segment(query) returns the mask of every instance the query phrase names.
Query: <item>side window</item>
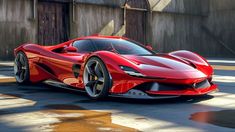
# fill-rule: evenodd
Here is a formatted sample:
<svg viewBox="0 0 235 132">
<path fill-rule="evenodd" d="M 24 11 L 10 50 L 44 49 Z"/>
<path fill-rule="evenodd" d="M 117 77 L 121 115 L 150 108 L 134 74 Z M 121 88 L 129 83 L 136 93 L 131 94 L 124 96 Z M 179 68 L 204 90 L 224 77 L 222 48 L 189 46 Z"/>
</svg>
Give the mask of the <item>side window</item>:
<svg viewBox="0 0 235 132">
<path fill-rule="evenodd" d="M 94 48 L 91 41 L 89 40 L 77 40 L 79 41 L 75 41 L 73 44 L 73 46 L 77 48 L 78 50 L 78 52 L 86 53 L 89 52 L 93 52 L 94 50 Z"/>
</svg>

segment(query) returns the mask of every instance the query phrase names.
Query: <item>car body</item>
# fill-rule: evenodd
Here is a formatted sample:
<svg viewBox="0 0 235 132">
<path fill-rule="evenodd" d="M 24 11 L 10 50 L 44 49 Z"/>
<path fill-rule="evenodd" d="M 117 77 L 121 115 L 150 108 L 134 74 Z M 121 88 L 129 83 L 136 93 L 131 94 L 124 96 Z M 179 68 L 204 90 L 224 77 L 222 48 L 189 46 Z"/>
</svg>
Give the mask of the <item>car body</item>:
<svg viewBox="0 0 235 132">
<path fill-rule="evenodd" d="M 36 44 L 24 44 L 15 49 L 14 53 L 16 57 L 15 62 L 15 71 L 16 77 L 19 83 L 23 83 L 27 82 L 36 83 L 48 80 L 53 81 L 53 84 L 63 84 L 74 89 L 86 91 L 90 97 L 97 99 L 98 98 L 102 98 L 109 95 L 133 98 L 164 98 L 187 95 L 194 96 L 207 94 L 217 90 L 217 86 L 212 82 L 213 69 L 204 58 L 197 54 L 189 51 L 183 50 L 166 53 L 156 53 L 145 47 L 145 46 L 124 37 L 108 36 L 86 36 L 88 37 L 77 38 L 64 43 L 53 46 L 43 46 Z M 106 87 L 106 90 L 100 95 L 90 95 L 95 86 L 100 88 L 94 89 L 100 91 L 102 87 Z M 20 75 L 19 71 L 24 71 L 24 75 Z M 91 91 L 89 95 L 89 90 L 85 87 L 90 87 Z M 21 53 L 21 55 L 17 58 L 17 53 Z M 18 78 L 25 77 L 23 81 Z M 22 60 L 21 56 L 25 56 Z M 24 70 L 27 69 L 27 74 Z M 25 64 L 22 63 L 26 60 Z"/>
</svg>

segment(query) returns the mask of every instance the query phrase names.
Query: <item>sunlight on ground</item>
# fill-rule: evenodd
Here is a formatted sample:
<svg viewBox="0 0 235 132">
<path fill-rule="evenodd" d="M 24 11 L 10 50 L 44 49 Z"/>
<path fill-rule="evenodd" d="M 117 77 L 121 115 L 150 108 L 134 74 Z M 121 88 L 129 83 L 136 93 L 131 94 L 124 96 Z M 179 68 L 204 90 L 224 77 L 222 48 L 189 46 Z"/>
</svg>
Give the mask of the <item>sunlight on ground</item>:
<svg viewBox="0 0 235 132">
<path fill-rule="evenodd" d="M 231 66 L 219 65 L 210 65 L 212 66 L 214 70 L 230 70 L 235 71 L 235 66 Z"/>
<path fill-rule="evenodd" d="M 235 64 L 235 60 L 215 60 L 211 59 L 213 60 L 209 59 L 208 62 L 211 63 L 222 63 Z"/>
<path fill-rule="evenodd" d="M 217 93 L 210 94 L 216 97 L 210 100 L 202 101 L 195 104 L 200 104 L 204 106 L 208 106 L 220 108 L 229 109 L 235 108 L 235 101 L 234 103 L 235 98 L 235 94 L 231 93 L 219 92 L 215 92 Z"/>
<path fill-rule="evenodd" d="M 0 62 L 0 66 L 13 66 L 15 64 L 12 62 Z"/>
<path fill-rule="evenodd" d="M 13 77 L 1 77 L 0 75 L 0 83 L 7 83 L 16 82 L 15 78 Z"/>
<path fill-rule="evenodd" d="M 228 83 L 235 83 L 235 76 L 225 76 L 217 75 L 213 75 L 213 81 L 217 82 Z"/>
<path fill-rule="evenodd" d="M 25 99 L 10 95 L 4 94 L 0 94 L 0 110 L 12 108 L 15 108 L 28 106 L 32 106 L 36 104 L 36 102 L 31 100 Z"/>
</svg>

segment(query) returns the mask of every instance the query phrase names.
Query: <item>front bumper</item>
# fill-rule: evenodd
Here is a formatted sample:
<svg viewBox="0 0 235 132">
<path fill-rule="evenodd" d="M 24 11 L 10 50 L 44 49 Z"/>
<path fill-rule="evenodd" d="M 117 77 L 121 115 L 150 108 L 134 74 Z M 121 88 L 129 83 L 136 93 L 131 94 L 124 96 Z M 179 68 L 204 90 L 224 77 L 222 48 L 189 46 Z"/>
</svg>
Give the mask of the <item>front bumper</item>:
<svg viewBox="0 0 235 132">
<path fill-rule="evenodd" d="M 211 83 L 209 87 L 201 88 L 185 88 L 181 89 L 173 88 L 169 90 L 165 89 L 157 89 L 159 90 L 148 88 L 143 88 L 140 84 L 140 88 L 139 86 L 132 89 L 125 93 L 121 94 L 111 94 L 111 96 L 127 98 L 144 99 L 160 99 L 169 98 L 173 98 L 181 96 L 196 96 L 205 95 L 214 92 L 218 91 L 217 85 Z"/>
<path fill-rule="evenodd" d="M 190 95 L 204 95 L 209 93 L 218 91 L 217 85 L 213 84 L 209 87 L 203 88 L 194 89 L 196 88 L 188 88 L 184 90 L 173 90 L 157 91 L 147 91 L 145 92 L 151 96 L 152 95 L 175 95 L 177 96 L 188 95 L 192 96 Z"/>
</svg>

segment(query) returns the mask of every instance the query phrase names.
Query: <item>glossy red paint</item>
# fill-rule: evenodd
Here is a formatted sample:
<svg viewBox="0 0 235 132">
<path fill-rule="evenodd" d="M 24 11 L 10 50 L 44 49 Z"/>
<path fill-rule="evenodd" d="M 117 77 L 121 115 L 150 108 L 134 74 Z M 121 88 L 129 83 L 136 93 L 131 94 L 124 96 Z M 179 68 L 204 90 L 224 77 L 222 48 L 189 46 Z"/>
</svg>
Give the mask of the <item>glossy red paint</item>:
<svg viewBox="0 0 235 132">
<path fill-rule="evenodd" d="M 45 80 L 50 79 L 62 82 L 75 88 L 84 89 L 83 78 L 83 73 L 85 64 L 88 59 L 93 56 L 99 57 L 105 64 L 107 68 L 112 79 L 112 86 L 110 89 L 110 93 L 115 94 L 120 94 L 125 93 L 137 86 L 144 83 L 149 82 L 165 83 L 174 84 L 191 84 L 201 82 L 207 78 L 211 84 L 211 87 L 196 90 L 193 88 L 189 88 L 185 90 L 181 90 L 173 91 L 175 90 L 157 91 L 143 91 L 151 95 L 197 95 L 206 94 L 213 91 L 217 90 L 217 86 L 210 82 L 212 77 L 213 72 L 212 68 L 203 57 L 194 53 L 187 51 L 177 51 L 169 53 L 163 54 L 158 54 L 151 56 L 122 55 L 115 53 L 107 51 L 99 51 L 91 53 L 63 52 L 58 53 L 53 51 L 59 49 L 63 49 L 71 46 L 74 41 L 86 39 L 107 39 L 111 38 L 118 39 L 127 39 L 127 38 L 111 36 L 89 36 L 85 37 L 71 40 L 67 42 L 53 46 L 42 46 L 35 44 L 25 44 L 15 49 L 15 54 L 20 51 L 23 51 L 26 55 L 29 61 L 30 71 L 30 79 L 32 83 L 40 82 Z M 146 76 L 141 78 L 128 75 L 120 68 L 120 65 L 130 67 L 141 73 Z M 81 67 L 80 72 L 78 77 L 75 77 L 72 69 L 73 65 L 80 65 Z"/>
</svg>

